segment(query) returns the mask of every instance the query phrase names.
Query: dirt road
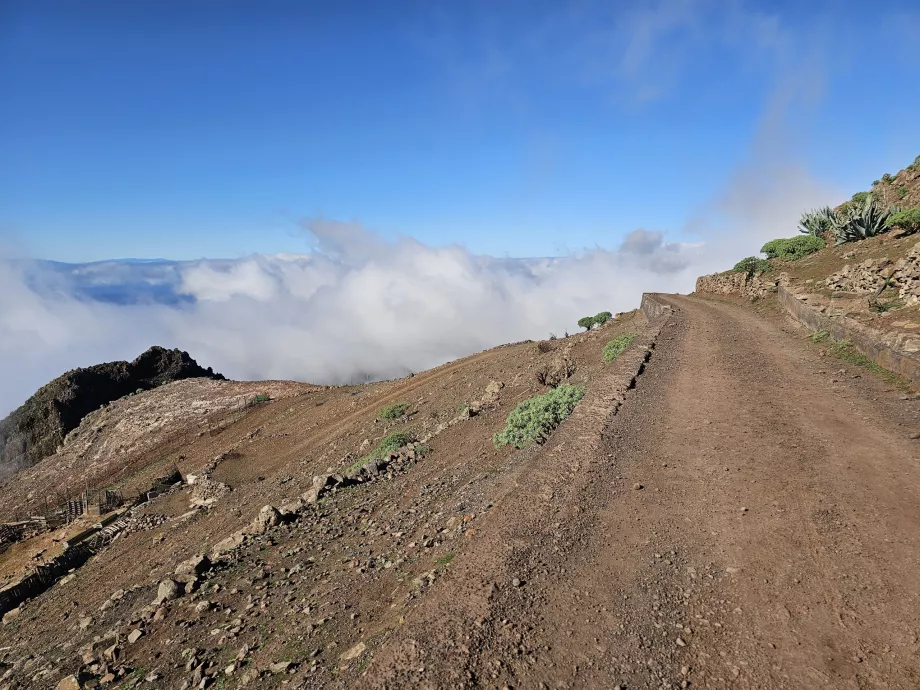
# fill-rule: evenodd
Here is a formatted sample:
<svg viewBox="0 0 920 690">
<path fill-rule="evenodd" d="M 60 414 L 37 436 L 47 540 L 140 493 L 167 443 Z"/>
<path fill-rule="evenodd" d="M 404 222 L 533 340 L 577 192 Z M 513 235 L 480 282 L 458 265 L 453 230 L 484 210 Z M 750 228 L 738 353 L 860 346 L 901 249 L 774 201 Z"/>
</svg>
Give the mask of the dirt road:
<svg viewBox="0 0 920 690">
<path fill-rule="evenodd" d="M 660 335 L 648 367 L 603 436 L 603 450 L 594 457 L 572 457 L 563 430 L 538 452 L 525 456 L 507 491 L 481 527 L 482 539 L 460 552 L 450 570 L 379 651 L 362 678 L 366 685 L 391 687 L 790 688 L 920 688 L 920 491 L 917 411 L 920 404 L 830 357 L 822 358 L 798 336 L 735 305 L 674 296 L 678 314 Z"/>
</svg>

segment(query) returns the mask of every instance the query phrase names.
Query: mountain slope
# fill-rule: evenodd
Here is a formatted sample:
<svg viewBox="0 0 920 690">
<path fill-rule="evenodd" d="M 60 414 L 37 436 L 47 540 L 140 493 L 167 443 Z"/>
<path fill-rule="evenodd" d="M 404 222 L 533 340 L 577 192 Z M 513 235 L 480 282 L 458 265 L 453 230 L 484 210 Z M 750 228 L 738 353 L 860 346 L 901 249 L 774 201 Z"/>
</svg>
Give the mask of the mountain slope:
<svg viewBox="0 0 920 690">
<path fill-rule="evenodd" d="M 170 382 L 190 378 L 203 377 L 220 380 L 225 379 L 222 375 L 201 367 L 186 352 L 153 346 L 131 362 L 117 361 L 69 371 L 44 386 L 0 423 L 0 479 L 33 464 L 54 453 L 68 433 L 77 427 L 87 414 L 117 399 L 141 390 L 148 390 Z"/>
</svg>

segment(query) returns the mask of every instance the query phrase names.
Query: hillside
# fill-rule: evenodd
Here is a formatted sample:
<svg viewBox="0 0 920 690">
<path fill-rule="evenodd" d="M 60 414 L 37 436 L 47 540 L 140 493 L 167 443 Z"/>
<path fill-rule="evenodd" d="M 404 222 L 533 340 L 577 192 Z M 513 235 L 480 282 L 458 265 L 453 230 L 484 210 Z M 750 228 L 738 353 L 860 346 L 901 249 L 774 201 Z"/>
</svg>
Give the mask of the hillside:
<svg viewBox="0 0 920 690">
<path fill-rule="evenodd" d="M 13 584 L 18 569 L 50 576 L 40 589 L 33 574 L 25 601 L 11 600 L 26 579 L 0 590 L 4 620 L 0 633 L 0 688 L 331 688 L 501 687 L 912 688 L 920 676 L 916 577 L 919 485 L 912 480 L 919 430 L 916 400 L 859 365 L 830 361 L 802 330 L 761 306 L 672 296 L 648 296 L 644 308 L 568 338 L 501 346 L 400 380 L 347 387 L 319 387 L 280 382 L 179 381 L 118 402 L 89 416 L 62 452 L 94 452 L 103 468 L 127 429 L 149 429 L 124 444 L 126 482 L 142 488 L 176 467 L 184 478 L 116 509 L 104 529 L 83 518 L 64 528 L 22 538 L 0 555 L 0 575 Z M 554 416 L 565 399 L 578 403 L 520 449 L 501 443 L 511 431 Z M 43 463 L 58 472 L 40 481 L 75 482 L 78 463 Z M 204 407 L 217 413 L 174 436 L 172 424 Z M 507 427 L 516 410 L 530 410 L 526 425 Z M 20 492 L 38 479 L 21 472 Z M 158 427 L 155 421 L 175 406 L 175 415 Z M 107 436 L 100 447 L 86 440 L 95 433 Z"/>
<path fill-rule="evenodd" d="M 56 451 L 68 433 L 77 428 L 86 415 L 113 401 L 136 392 L 148 390 L 170 382 L 190 378 L 203 377 L 220 380 L 224 377 L 200 366 L 185 352 L 157 347 L 152 347 L 131 362 L 118 361 L 72 370 L 60 376 L 41 388 L 20 407 L 0 422 L 0 479 L 28 466 L 33 465 Z"/>
<path fill-rule="evenodd" d="M 808 306 L 804 308 L 830 320 L 814 317 L 813 322 L 823 321 L 821 338 L 838 332 L 836 349 L 854 347 L 864 356 L 878 361 L 879 347 L 886 352 L 878 363 L 884 366 L 915 357 L 920 350 L 920 170 L 920 157 L 895 175 L 885 175 L 867 192 L 858 192 L 832 210 L 803 211 L 800 230 L 813 229 L 815 233 L 779 238 L 764 245 L 760 252 L 767 258 L 749 257 L 741 260 L 732 270 L 698 278 L 696 293 L 744 297 L 753 300 L 788 295 Z M 894 368 L 917 382 L 920 362 L 915 365 Z"/>
</svg>

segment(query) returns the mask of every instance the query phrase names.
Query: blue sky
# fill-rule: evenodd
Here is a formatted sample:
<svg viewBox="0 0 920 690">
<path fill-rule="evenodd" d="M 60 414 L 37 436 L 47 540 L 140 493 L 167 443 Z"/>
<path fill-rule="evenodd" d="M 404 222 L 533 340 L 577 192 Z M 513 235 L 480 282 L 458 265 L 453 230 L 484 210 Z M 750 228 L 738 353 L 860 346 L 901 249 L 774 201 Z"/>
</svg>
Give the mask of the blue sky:
<svg viewBox="0 0 920 690">
<path fill-rule="evenodd" d="M 920 61 L 915 53 L 920 17 L 915 2 L 889 3 L 605 2 L 417 2 L 365 3 L 191 2 L 6 2 L 0 9 L 0 250 L 66 262 L 132 256 L 184 259 L 309 250 L 309 240 L 297 221 L 319 216 L 362 225 L 386 236 L 407 235 L 434 246 L 457 242 L 473 252 L 504 256 L 552 256 L 593 246 L 612 247 L 637 227 L 661 232 L 673 240 L 691 241 L 748 171 L 799 169 L 828 193 L 852 194 L 919 155 Z"/>
</svg>

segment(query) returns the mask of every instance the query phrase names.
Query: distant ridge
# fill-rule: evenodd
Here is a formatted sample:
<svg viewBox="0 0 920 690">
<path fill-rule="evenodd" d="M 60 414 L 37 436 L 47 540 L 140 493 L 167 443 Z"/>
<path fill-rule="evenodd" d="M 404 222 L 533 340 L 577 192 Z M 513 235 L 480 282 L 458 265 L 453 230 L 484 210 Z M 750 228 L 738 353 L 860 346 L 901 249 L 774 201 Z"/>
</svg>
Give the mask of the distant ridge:
<svg viewBox="0 0 920 690">
<path fill-rule="evenodd" d="M 153 346 L 133 361 L 118 361 L 72 370 L 53 380 L 41 388 L 20 407 L 0 422 L 0 478 L 32 465 L 54 453 L 67 434 L 78 426 L 86 415 L 104 405 L 139 390 L 147 390 L 175 381 L 189 378 L 204 377 L 221 380 L 225 377 L 209 368 L 204 369 L 184 351 Z"/>
</svg>

